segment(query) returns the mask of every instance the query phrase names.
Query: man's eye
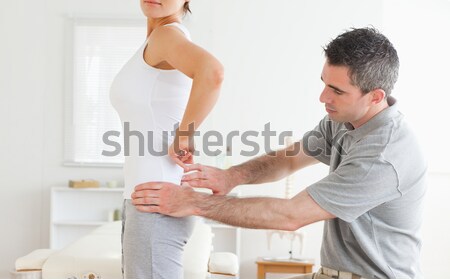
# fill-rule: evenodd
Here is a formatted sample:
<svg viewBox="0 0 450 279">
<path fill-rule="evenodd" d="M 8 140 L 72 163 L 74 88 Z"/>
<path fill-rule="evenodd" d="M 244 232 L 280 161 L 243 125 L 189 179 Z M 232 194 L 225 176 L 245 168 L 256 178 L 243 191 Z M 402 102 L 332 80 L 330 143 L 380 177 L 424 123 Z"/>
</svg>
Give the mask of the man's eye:
<svg viewBox="0 0 450 279">
<path fill-rule="evenodd" d="M 333 92 L 339 95 L 343 94 L 342 93 L 341 91 L 334 89 Z"/>
</svg>

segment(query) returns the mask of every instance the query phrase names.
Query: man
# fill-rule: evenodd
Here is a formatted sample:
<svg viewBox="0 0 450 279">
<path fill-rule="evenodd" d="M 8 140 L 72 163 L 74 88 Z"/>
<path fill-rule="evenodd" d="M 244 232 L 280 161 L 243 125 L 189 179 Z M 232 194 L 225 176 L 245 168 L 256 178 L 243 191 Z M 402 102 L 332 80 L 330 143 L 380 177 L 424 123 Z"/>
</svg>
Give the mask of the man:
<svg viewBox="0 0 450 279">
<path fill-rule="evenodd" d="M 421 245 L 419 233 L 425 188 L 426 165 L 414 136 L 398 110 L 395 99 L 390 95 L 398 76 L 399 60 L 395 49 L 386 37 L 373 28 L 362 28 L 345 32 L 332 41 L 324 48 L 326 59 L 321 76 L 325 86 L 320 98 L 328 114 L 313 131 L 309 132 L 295 145 L 301 150 L 295 154 L 289 154 L 289 148 L 260 157 L 226 170 L 198 165 L 190 165 L 187 171 L 196 170 L 182 178 L 189 186 L 211 188 L 215 196 L 193 191 L 191 187 L 154 182 L 138 185 L 133 196 L 133 204 L 142 212 L 156 212 L 173 216 L 198 215 L 232 225 L 250 228 L 294 230 L 318 221 L 325 220 L 321 257 L 321 268 L 314 278 L 422 278 L 418 261 Z M 327 164 L 330 168 L 328 176 L 311 185 L 291 199 L 261 198 L 234 198 L 222 196 L 238 185 L 263 183 L 278 180 L 298 170 L 319 162 Z"/>
</svg>

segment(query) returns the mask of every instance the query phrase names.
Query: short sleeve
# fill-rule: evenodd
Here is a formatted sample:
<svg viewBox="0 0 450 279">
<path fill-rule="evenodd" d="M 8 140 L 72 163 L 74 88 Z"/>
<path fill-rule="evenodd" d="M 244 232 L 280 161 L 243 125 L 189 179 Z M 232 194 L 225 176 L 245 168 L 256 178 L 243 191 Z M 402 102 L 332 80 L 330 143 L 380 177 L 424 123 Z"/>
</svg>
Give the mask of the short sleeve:
<svg viewBox="0 0 450 279">
<path fill-rule="evenodd" d="M 303 139 L 303 150 L 307 155 L 315 158 L 326 165 L 330 165 L 331 150 L 332 144 L 332 129 L 331 122 L 326 115 L 314 129 L 304 134 Z"/>
<path fill-rule="evenodd" d="M 326 177 L 307 188 L 309 195 L 325 210 L 337 217 L 347 222 L 352 222 L 360 216 L 379 205 L 394 199 L 400 197 L 399 185 L 397 173 L 392 165 L 379 156 L 366 157 L 350 156 L 348 160 L 344 159 L 338 167 Z"/>
</svg>

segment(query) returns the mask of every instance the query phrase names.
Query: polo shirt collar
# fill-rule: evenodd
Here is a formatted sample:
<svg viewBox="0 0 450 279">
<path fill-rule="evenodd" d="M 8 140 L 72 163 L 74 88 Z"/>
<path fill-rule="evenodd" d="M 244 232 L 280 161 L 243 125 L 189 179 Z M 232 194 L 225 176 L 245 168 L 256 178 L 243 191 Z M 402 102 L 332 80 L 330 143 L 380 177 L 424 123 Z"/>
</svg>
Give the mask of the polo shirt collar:
<svg viewBox="0 0 450 279">
<path fill-rule="evenodd" d="M 387 99 L 389 107 L 388 107 L 377 114 L 368 121 L 361 126 L 355 129 L 352 124 L 348 123 L 349 122 L 344 123 L 345 127 L 349 130 L 347 133 L 348 134 L 355 138 L 361 138 L 373 130 L 380 127 L 386 125 L 393 118 L 399 115 L 400 113 L 398 110 L 397 100 L 394 97 L 390 96 Z"/>
</svg>

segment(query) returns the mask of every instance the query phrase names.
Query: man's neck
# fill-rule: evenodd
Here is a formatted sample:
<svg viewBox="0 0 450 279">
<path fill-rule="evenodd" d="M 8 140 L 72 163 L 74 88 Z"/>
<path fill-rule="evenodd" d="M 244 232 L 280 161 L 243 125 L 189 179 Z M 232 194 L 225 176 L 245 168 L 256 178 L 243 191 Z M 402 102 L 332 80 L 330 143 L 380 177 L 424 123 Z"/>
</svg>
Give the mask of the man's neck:
<svg viewBox="0 0 450 279">
<path fill-rule="evenodd" d="M 370 108 L 364 116 L 358 120 L 350 123 L 355 129 L 362 126 L 379 113 L 385 109 L 389 107 L 389 105 L 386 98 L 383 101 L 376 105 Z"/>
</svg>

